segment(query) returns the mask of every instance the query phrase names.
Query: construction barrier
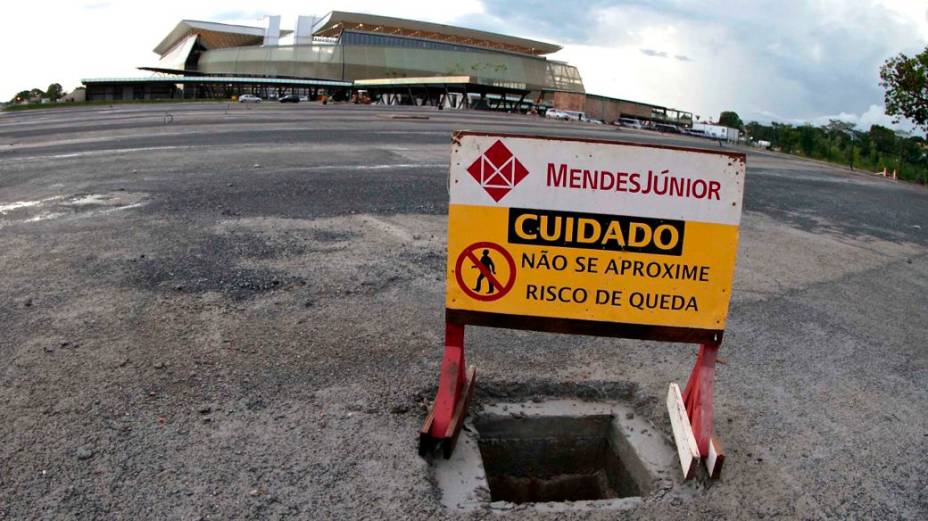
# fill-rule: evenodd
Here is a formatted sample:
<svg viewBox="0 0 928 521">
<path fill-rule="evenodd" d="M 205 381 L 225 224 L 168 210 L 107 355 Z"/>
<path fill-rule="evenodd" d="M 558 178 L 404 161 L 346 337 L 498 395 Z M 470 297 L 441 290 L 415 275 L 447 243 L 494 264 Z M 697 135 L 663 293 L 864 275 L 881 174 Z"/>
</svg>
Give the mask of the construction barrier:
<svg viewBox="0 0 928 521">
<path fill-rule="evenodd" d="M 427 455 L 440 448 L 447 459 L 453 451 L 476 383 L 476 368 L 467 368 L 464 348 L 465 326 L 472 325 L 700 344 L 699 354 L 682 394 L 673 384 L 668 395 L 668 406 L 685 478 L 693 477 L 694 461 L 705 460 L 711 476 L 718 477 L 725 457 L 712 427 L 714 370 L 727 319 L 737 251 L 745 170 L 744 154 L 592 140 L 458 131 L 452 141 L 446 284 L 445 348 L 435 402 L 420 432 L 420 454 Z"/>
</svg>

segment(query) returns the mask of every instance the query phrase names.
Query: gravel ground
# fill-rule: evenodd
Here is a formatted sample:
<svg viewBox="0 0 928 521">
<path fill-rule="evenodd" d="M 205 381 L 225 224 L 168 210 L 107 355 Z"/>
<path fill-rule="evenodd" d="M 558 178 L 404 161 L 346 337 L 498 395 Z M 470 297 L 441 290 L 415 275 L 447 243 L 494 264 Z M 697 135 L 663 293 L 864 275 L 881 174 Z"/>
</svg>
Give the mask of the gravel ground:
<svg viewBox="0 0 928 521">
<path fill-rule="evenodd" d="M 188 104 L 37 111 L 0 115 L 0 354 L 5 361 L 0 376 L 0 519 L 649 519 L 925 519 L 928 515 L 928 345 L 928 190 L 775 154 L 749 151 L 742 238 L 732 307 L 716 383 L 716 430 L 728 450 L 724 478 L 717 482 L 695 479 L 673 495 L 652 495 L 631 511 L 551 514 L 486 509 L 464 514 L 443 510 L 426 462 L 416 454 L 417 433 L 436 387 L 441 351 L 447 167 L 450 131 L 463 128 L 547 133 L 693 145 L 705 142 L 516 116 L 309 104 L 288 107 Z M 684 382 L 697 347 L 469 327 L 467 353 L 480 372 L 476 405 L 544 396 L 624 399 L 669 439 L 663 400 L 668 381 Z M 392 119 L 410 111 L 427 115 L 427 120 Z"/>
</svg>

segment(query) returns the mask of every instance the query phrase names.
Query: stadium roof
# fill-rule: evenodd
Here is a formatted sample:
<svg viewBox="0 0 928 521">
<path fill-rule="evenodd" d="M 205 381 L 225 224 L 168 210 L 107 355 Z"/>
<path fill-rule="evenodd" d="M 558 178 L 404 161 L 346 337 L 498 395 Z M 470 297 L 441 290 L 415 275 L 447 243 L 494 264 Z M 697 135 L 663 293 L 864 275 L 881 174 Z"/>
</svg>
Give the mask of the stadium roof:
<svg viewBox="0 0 928 521">
<path fill-rule="evenodd" d="M 242 46 L 259 45 L 263 43 L 266 28 L 260 27 L 247 26 L 192 20 L 182 20 L 175 27 L 153 50 L 162 57 L 190 34 L 198 34 L 200 43 L 208 49 Z M 293 32 L 288 30 L 280 30 L 280 36 L 284 36 Z"/>
<path fill-rule="evenodd" d="M 327 80 L 321 79 L 275 78 L 263 77 L 224 76 L 151 76 L 147 77 L 106 77 L 81 79 L 82 84 L 133 84 L 150 83 L 173 84 L 244 84 L 267 85 L 298 86 L 350 87 L 354 84 L 350 81 Z"/>
<path fill-rule="evenodd" d="M 344 30 L 348 30 L 410 37 L 493 49 L 532 55 L 543 55 L 559 51 L 561 46 L 549 43 L 495 33 L 441 24 L 383 16 L 339 11 L 332 11 L 325 16 L 313 27 L 314 36 L 336 37 Z"/>
</svg>

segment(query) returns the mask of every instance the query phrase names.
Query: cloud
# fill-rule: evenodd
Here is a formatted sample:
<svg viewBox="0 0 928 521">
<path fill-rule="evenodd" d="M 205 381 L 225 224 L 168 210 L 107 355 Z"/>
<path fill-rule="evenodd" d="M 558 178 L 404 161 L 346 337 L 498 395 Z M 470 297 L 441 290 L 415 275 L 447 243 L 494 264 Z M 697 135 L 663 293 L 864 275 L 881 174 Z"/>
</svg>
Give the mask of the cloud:
<svg viewBox="0 0 928 521">
<path fill-rule="evenodd" d="M 794 120 L 789 122 L 798 124 L 810 123 L 814 125 L 825 125 L 831 120 L 839 120 L 855 124 L 858 129 L 867 130 L 873 125 L 878 125 L 899 131 L 908 132 L 915 130 L 914 125 L 906 121 L 895 121 L 894 118 L 885 114 L 885 107 L 881 104 L 873 104 L 867 108 L 867 110 L 860 114 L 848 113 L 844 112 L 837 114 L 829 115 L 825 115 L 806 120 Z"/>
<path fill-rule="evenodd" d="M 526 34 L 564 44 L 581 44 L 590 43 L 590 29 L 597 25 L 598 12 L 616 3 L 602 0 L 575 0 L 571 2 L 555 2 L 540 0 L 483 0 L 484 13 L 461 17 L 459 21 L 464 25 L 509 34 Z"/>
<path fill-rule="evenodd" d="M 883 105 L 872 105 L 864 113 L 859 116 L 857 123 L 858 126 L 867 129 L 872 125 L 879 125 L 900 130 L 905 130 L 910 131 L 914 129 L 914 125 L 906 121 L 895 122 L 893 118 L 885 114 L 885 109 Z"/>
<path fill-rule="evenodd" d="M 208 19 L 209 21 L 222 22 L 249 22 L 250 25 L 259 25 L 259 22 L 263 20 L 267 13 L 263 11 L 255 10 L 227 10 L 213 13 Z"/>
<path fill-rule="evenodd" d="M 652 49 L 638 49 L 641 53 L 647 56 L 665 58 L 669 57 L 667 53 L 663 51 L 659 51 Z"/>
<path fill-rule="evenodd" d="M 67 91 L 79 86 L 81 78 L 144 76 L 136 67 L 153 64 L 158 58 L 151 51 L 182 19 L 215 20 L 218 13 L 227 19 L 218 21 L 259 25 L 264 14 L 281 14 L 281 28 L 293 29 L 298 15 L 322 15 L 340 6 L 336 3 L 308 3 L 303 0 L 267 0 L 259 4 L 244 0 L 224 0 L 221 5 L 214 2 L 192 2 L 188 0 L 160 0 L 155 9 L 146 10 L 140 19 L 138 2 L 134 0 L 111 0 L 84 4 L 67 0 L 45 0 L 41 12 L 25 11 L 15 16 L 0 16 L 0 46 L 5 49 L 22 49 L 24 42 L 28 42 L 28 52 L 7 52 L 2 56 L 6 73 L 0 76 L 0 101 L 7 100 L 20 90 L 36 87 L 44 90 L 51 82 L 60 82 Z M 388 3 L 377 0 L 354 0 L 349 8 L 354 11 L 447 23 L 472 15 L 478 18 L 485 9 L 480 0 L 461 0 L 425 3 L 409 0 L 394 0 Z M 36 38 L 36 27 L 40 27 L 43 33 L 54 34 L 55 38 Z"/>
<path fill-rule="evenodd" d="M 577 0 L 569 3 L 548 3 L 526 0 L 488 0 L 485 4 L 488 17 L 473 20 L 487 30 L 545 37 L 563 43 L 566 49 L 554 57 L 567 58 L 583 65 L 580 70 L 588 91 L 621 98 L 640 99 L 662 105 L 672 106 L 715 117 L 722 110 L 736 109 L 745 119 L 770 120 L 768 114 L 782 114 L 781 120 L 809 120 L 827 114 L 864 114 L 883 100 L 878 77 L 879 65 L 888 57 L 902 51 L 917 52 L 928 42 L 928 22 L 923 4 L 901 0 L 876 0 L 863 4 L 857 0 L 762 0 L 734 5 L 726 0 L 703 0 L 699 2 L 620 0 L 610 2 Z M 587 60 L 579 50 L 593 50 L 600 61 Z M 601 64 L 612 63 L 610 70 Z M 630 49 L 640 58 L 630 56 Z M 675 60 L 653 60 L 668 57 Z"/>
</svg>

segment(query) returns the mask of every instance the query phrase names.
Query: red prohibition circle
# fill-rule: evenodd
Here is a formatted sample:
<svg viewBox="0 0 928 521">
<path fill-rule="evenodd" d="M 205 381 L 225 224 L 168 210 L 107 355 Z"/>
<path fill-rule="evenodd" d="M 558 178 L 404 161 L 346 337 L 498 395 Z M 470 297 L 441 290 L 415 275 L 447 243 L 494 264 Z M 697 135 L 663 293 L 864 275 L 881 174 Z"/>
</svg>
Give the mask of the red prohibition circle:
<svg viewBox="0 0 928 521">
<path fill-rule="evenodd" d="M 460 288 L 473 299 L 481 301 L 495 301 L 506 295 L 514 286 L 516 270 L 514 259 L 501 245 L 491 242 L 479 242 L 466 247 L 458 257 L 455 266 L 455 276 Z M 495 276 L 491 273 L 481 264 L 473 253 L 476 249 L 491 249 L 500 253 L 507 262 L 509 269 L 509 277 L 505 285 L 499 283 Z M 468 258 L 498 290 L 494 294 L 483 295 L 473 291 L 463 279 L 462 268 L 464 263 Z"/>
</svg>

